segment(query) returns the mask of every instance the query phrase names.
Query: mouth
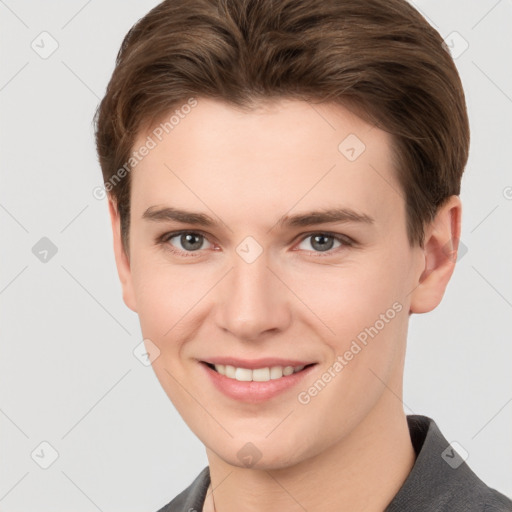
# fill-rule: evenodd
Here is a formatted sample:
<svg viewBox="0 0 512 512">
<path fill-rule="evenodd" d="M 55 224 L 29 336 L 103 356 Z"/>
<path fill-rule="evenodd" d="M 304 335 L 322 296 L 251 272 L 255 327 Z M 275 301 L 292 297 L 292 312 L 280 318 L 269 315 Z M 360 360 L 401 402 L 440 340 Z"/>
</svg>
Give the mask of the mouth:
<svg viewBox="0 0 512 512">
<path fill-rule="evenodd" d="M 318 363 L 311 363 L 298 365 L 294 366 L 290 365 L 285 365 L 264 366 L 257 368 L 248 368 L 240 366 L 236 366 L 227 364 L 215 364 L 210 362 L 202 361 L 200 362 L 205 365 L 215 372 L 229 379 L 241 382 L 266 382 L 285 378 L 295 374 L 303 372 Z"/>
<path fill-rule="evenodd" d="M 318 364 L 317 362 L 311 363 L 305 361 L 278 359 L 243 360 L 225 357 L 221 358 L 212 358 L 208 361 L 198 361 L 208 381 L 225 396 L 237 402 L 256 405 L 272 399 L 285 392 L 290 392 L 298 387 L 306 379 L 311 376 Z M 292 399 L 292 395 L 287 395 Z"/>
</svg>

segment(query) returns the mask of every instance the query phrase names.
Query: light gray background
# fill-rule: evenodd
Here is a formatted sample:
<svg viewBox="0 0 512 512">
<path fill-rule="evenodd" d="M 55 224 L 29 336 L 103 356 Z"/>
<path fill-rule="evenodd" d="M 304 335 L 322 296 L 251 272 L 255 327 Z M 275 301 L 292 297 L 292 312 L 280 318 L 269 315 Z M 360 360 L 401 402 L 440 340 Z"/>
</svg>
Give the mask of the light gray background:
<svg viewBox="0 0 512 512">
<path fill-rule="evenodd" d="M 94 199 L 92 192 L 102 181 L 93 141 L 92 116 L 109 80 L 121 40 L 133 23 L 159 2 L 152 0 L 0 1 L 0 145 L 1 184 L 0 194 L 1 249 L 0 254 L 0 511 L 25 511 L 155 511 L 184 489 L 207 463 L 203 445 L 192 434 L 162 390 L 151 368 L 140 363 L 131 352 L 142 340 L 137 316 L 123 304 L 114 261 L 106 201 Z M 511 287 L 512 133 L 512 2 L 508 0 L 461 0 L 446 2 L 425 0 L 414 3 L 458 53 L 470 46 L 455 59 L 466 90 L 472 131 L 471 154 L 462 184 L 463 217 L 462 242 L 466 247 L 440 307 L 431 313 L 412 317 L 405 377 L 405 411 L 433 416 L 449 441 L 457 441 L 469 454 L 468 463 L 485 482 L 512 497 L 512 484 Z M 57 247 L 58 253 L 43 264 L 31 250 L 42 237 L 48 237 Z M 60 455 L 48 469 L 42 469 L 30 455 L 35 449 L 40 461 L 52 454 L 39 443 L 48 441 Z M 45 60 L 31 48 L 32 41 L 49 51 L 51 40 L 40 41 L 45 30 L 58 42 L 58 49 Z"/>
</svg>

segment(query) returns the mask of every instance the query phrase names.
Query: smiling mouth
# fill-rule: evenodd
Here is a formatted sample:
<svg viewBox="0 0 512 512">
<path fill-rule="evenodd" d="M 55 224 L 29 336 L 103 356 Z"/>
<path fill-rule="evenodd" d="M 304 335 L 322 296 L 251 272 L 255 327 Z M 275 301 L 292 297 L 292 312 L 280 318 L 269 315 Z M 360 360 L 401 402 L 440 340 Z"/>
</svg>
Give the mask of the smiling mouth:
<svg viewBox="0 0 512 512">
<path fill-rule="evenodd" d="M 293 374 L 301 372 L 318 363 L 313 363 L 301 366 L 294 367 L 292 366 L 275 366 L 252 369 L 236 367 L 229 365 L 214 364 L 202 361 L 203 365 L 204 364 L 214 371 L 230 379 L 245 382 L 255 381 L 256 382 L 266 382 L 287 377 Z"/>
</svg>

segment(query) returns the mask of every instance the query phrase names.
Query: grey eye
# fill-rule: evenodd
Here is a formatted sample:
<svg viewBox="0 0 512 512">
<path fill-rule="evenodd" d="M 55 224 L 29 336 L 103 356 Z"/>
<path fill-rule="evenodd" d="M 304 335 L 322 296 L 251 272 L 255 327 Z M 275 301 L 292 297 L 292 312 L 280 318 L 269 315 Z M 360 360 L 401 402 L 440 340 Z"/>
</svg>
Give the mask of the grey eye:
<svg viewBox="0 0 512 512">
<path fill-rule="evenodd" d="M 334 243 L 337 242 L 339 247 L 342 244 L 332 235 L 320 233 L 310 235 L 304 239 L 301 243 L 301 245 L 305 243 L 311 239 L 310 246 L 313 247 L 313 251 L 322 252 L 329 251 L 334 247 Z M 311 250 L 310 248 L 304 247 L 299 247 L 305 250 Z"/>
<path fill-rule="evenodd" d="M 204 241 L 207 241 L 205 237 L 199 233 L 189 232 L 178 234 L 173 236 L 168 239 L 168 242 L 179 250 L 184 250 L 185 252 L 196 251 L 200 249 Z M 177 238 L 181 247 L 175 245 L 172 240 Z"/>
</svg>

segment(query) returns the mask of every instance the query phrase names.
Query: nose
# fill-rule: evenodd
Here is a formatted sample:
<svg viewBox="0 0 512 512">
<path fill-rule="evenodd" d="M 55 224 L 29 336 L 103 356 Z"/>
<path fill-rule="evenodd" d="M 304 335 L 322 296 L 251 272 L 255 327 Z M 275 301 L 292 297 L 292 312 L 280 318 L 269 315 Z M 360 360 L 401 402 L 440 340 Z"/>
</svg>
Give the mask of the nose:
<svg viewBox="0 0 512 512">
<path fill-rule="evenodd" d="M 270 333 L 277 333 L 286 329 L 291 321 L 290 300 L 290 293 L 282 280 L 277 277 L 279 273 L 274 268 L 270 268 L 268 259 L 264 251 L 255 261 L 248 263 L 236 254 L 234 256 L 232 269 L 220 284 L 219 291 L 220 296 L 216 312 L 216 322 L 218 327 L 229 332 L 239 340 L 253 341 L 266 337 Z"/>
</svg>

